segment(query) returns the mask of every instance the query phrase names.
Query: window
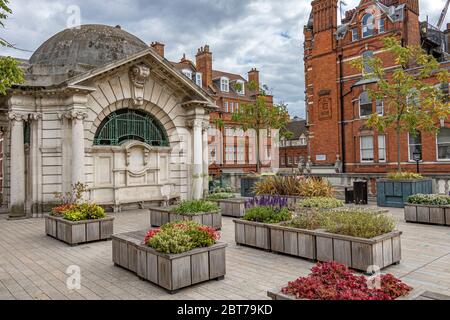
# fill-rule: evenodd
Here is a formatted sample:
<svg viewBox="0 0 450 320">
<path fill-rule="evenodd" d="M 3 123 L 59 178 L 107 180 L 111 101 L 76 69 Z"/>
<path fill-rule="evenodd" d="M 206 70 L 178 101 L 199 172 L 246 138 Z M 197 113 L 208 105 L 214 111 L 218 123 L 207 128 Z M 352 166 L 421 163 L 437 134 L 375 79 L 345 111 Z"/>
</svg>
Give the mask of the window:
<svg viewBox="0 0 450 320">
<path fill-rule="evenodd" d="M 230 108 L 229 112 L 232 113 L 234 112 L 234 102 L 231 102 L 230 104 Z"/>
<path fill-rule="evenodd" d="M 358 30 L 359 29 L 355 28 L 351 30 L 352 38 L 352 42 L 358 41 L 359 39 L 358 34 Z"/>
<path fill-rule="evenodd" d="M 360 145 L 361 151 L 361 162 L 373 162 L 374 160 L 374 153 L 373 136 L 365 136 L 361 137 L 361 147 Z"/>
<path fill-rule="evenodd" d="M 306 146 L 307 144 L 307 139 L 303 134 L 300 138 L 300 146 Z"/>
<path fill-rule="evenodd" d="M 299 161 L 299 157 L 294 156 L 294 165 L 298 165 Z"/>
<path fill-rule="evenodd" d="M 288 159 L 288 165 L 291 166 L 292 166 L 293 162 L 293 160 L 291 156 L 289 156 Z"/>
<path fill-rule="evenodd" d="M 286 161 L 285 156 L 281 156 L 280 158 L 281 162 L 281 166 L 285 166 L 286 165 Z"/>
<path fill-rule="evenodd" d="M 236 92 L 241 95 L 245 95 L 245 85 L 244 81 L 238 80 L 236 83 Z"/>
<path fill-rule="evenodd" d="M 383 100 L 377 99 L 376 102 L 376 111 L 378 115 L 382 116 L 384 113 L 384 104 Z"/>
<path fill-rule="evenodd" d="M 269 145 L 267 145 L 266 152 L 267 156 L 267 160 L 271 160 L 271 146 Z"/>
<path fill-rule="evenodd" d="M 369 96 L 368 92 L 363 92 L 360 96 L 359 102 L 360 106 L 360 116 L 361 118 L 370 116 L 373 112 L 372 107 L 372 102 Z"/>
<path fill-rule="evenodd" d="M 224 92 L 229 92 L 229 79 L 225 77 L 222 77 L 220 81 L 221 85 L 221 91 Z"/>
<path fill-rule="evenodd" d="M 235 104 L 235 112 L 238 112 L 239 110 L 239 104 L 237 101 Z"/>
<path fill-rule="evenodd" d="M 387 158 L 386 151 L 386 136 L 384 135 L 379 135 L 378 138 L 378 152 L 379 162 L 386 162 Z"/>
<path fill-rule="evenodd" d="M 202 73 L 196 73 L 195 77 L 196 81 L 196 84 L 200 87 L 202 87 Z"/>
<path fill-rule="evenodd" d="M 407 103 L 415 106 L 418 107 L 420 106 L 420 94 L 418 90 L 416 89 L 412 89 L 409 94 L 407 98 Z"/>
<path fill-rule="evenodd" d="M 446 160 L 446 161 L 450 160 L 450 128 L 442 128 L 439 132 L 437 140 L 438 150 L 438 160 Z"/>
<path fill-rule="evenodd" d="M 225 112 L 227 112 L 228 114 L 229 110 L 229 103 L 228 102 L 224 102 L 224 108 Z"/>
<path fill-rule="evenodd" d="M 237 161 L 242 162 L 246 161 L 245 160 L 245 148 L 244 146 L 241 146 L 237 147 Z"/>
<path fill-rule="evenodd" d="M 192 71 L 188 69 L 183 69 L 182 72 L 186 77 L 192 80 Z"/>
<path fill-rule="evenodd" d="M 362 22 L 362 37 L 364 38 L 368 37 L 373 36 L 374 32 L 374 18 L 372 14 L 367 14 L 363 17 Z"/>
<path fill-rule="evenodd" d="M 449 84 L 447 83 L 443 83 L 439 85 L 439 87 L 442 92 L 444 101 L 447 102 L 449 102 L 450 100 L 450 91 Z"/>
<path fill-rule="evenodd" d="M 226 161 L 229 162 L 235 162 L 236 156 L 235 150 L 235 146 L 227 146 L 226 149 Z"/>
<path fill-rule="evenodd" d="M 378 21 L 378 31 L 380 34 L 385 32 L 385 19 L 381 18 Z"/>
<path fill-rule="evenodd" d="M 374 53 L 373 55 L 373 51 L 365 51 L 362 56 L 363 57 L 364 65 L 364 73 L 367 74 L 373 73 L 373 70 L 369 62 L 371 58 L 372 60 Z"/>
<path fill-rule="evenodd" d="M 414 134 L 409 133 L 408 135 L 409 147 L 409 161 L 413 162 L 414 161 L 414 154 L 419 152 L 422 156 L 422 139 L 421 134 L 422 133 L 418 132 Z"/>
</svg>

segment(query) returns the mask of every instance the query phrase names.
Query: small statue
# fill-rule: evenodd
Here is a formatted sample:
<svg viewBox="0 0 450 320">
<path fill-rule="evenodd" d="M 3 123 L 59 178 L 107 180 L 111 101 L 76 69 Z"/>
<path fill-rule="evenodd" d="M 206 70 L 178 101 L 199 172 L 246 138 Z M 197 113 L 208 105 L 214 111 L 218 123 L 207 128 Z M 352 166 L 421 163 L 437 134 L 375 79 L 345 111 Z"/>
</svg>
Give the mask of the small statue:
<svg viewBox="0 0 450 320">
<path fill-rule="evenodd" d="M 306 166 L 306 172 L 307 174 L 311 174 L 312 172 L 312 168 L 313 164 L 311 160 L 311 156 L 308 156 L 308 160 Z"/>
<path fill-rule="evenodd" d="M 342 174 L 343 169 L 343 165 L 341 159 L 340 160 L 340 156 L 338 153 L 337 158 L 335 165 L 335 169 L 336 173 L 340 174 L 341 172 Z"/>
<path fill-rule="evenodd" d="M 302 156 L 300 156 L 299 159 L 298 168 L 300 175 L 303 175 L 305 171 L 305 158 Z"/>
</svg>

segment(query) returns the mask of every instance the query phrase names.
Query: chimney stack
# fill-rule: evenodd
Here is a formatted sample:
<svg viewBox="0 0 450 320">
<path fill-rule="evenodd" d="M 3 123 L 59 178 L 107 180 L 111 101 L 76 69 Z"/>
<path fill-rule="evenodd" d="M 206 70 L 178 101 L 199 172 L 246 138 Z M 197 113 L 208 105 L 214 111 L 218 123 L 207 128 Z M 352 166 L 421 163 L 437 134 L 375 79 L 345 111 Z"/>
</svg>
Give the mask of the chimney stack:
<svg viewBox="0 0 450 320">
<path fill-rule="evenodd" d="M 254 83 L 254 84 L 256 87 L 256 93 L 259 93 L 260 79 L 259 72 L 256 68 L 252 68 L 251 71 L 248 72 L 248 80 L 250 83 Z"/>
<path fill-rule="evenodd" d="M 165 45 L 159 42 L 153 42 L 152 41 L 151 46 L 160 56 L 164 58 L 165 54 Z"/>
<path fill-rule="evenodd" d="M 210 52 L 210 48 L 208 44 L 203 47 L 199 48 L 197 53 L 196 56 L 196 67 L 198 72 L 202 73 L 202 83 L 204 88 L 208 88 L 208 87 L 212 86 L 212 52 Z"/>
</svg>

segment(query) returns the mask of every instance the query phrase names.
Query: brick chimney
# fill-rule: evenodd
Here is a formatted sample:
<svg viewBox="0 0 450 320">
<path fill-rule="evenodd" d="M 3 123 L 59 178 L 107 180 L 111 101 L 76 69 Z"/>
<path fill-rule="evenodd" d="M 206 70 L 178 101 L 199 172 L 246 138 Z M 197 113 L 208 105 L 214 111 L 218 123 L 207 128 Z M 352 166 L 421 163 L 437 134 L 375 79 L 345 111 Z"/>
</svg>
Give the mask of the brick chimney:
<svg viewBox="0 0 450 320">
<path fill-rule="evenodd" d="M 419 15 L 419 0 L 399 0 L 398 3 L 399 5 L 404 4 L 406 4 L 406 8 L 410 10 L 414 13 L 418 15 Z"/>
<path fill-rule="evenodd" d="M 259 92 L 260 80 L 260 76 L 259 72 L 256 68 L 252 68 L 248 73 L 248 81 L 255 84 L 256 86 L 256 92 Z"/>
<path fill-rule="evenodd" d="M 313 22 L 313 27 L 314 33 L 318 33 L 323 31 L 336 30 L 337 28 L 337 16 L 338 0 L 315 0 L 312 2 Z"/>
<path fill-rule="evenodd" d="M 202 78 L 203 88 L 207 88 L 212 85 L 212 52 L 210 52 L 210 48 L 208 44 L 203 47 L 199 48 L 196 57 L 196 67 L 198 72 L 202 73 Z"/>
<path fill-rule="evenodd" d="M 151 46 L 160 56 L 164 58 L 165 54 L 165 45 L 159 42 L 153 42 L 152 41 Z"/>
</svg>

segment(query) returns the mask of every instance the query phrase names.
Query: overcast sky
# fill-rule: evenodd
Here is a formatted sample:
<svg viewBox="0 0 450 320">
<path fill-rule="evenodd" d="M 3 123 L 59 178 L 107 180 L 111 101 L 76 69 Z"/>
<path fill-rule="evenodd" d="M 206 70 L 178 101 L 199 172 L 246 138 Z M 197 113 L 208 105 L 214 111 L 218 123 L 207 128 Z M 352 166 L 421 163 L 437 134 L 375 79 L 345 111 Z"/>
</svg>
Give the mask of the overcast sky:
<svg viewBox="0 0 450 320">
<path fill-rule="evenodd" d="M 303 36 L 302 29 L 308 18 L 311 9 L 309 0 L 121 0 L 96 1 L 86 0 L 10 0 L 14 13 L 6 23 L 6 29 L 1 31 L 1 35 L 20 48 L 33 51 L 42 43 L 54 34 L 66 28 L 70 16 L 67 12 L 70 6 L 76 5 L 80 8 L 82 24 L 97 23 L 112 25 L 121 25 L 123 29 L 134 34 L 146 42 L 159 41 L 166 44 L 166 55 L 171 60 L 179 60 L 184 52 L 193 61 L 198 48 L 205 44 L 209 44 L 214 55 L 214 68 L 220 70 L 246 75 L 253 66 L 261 70 L 261 81 L 273 89 L 276 102 L 283 101 L 288 103 L 291 115 L 304 116 Z M 422 19 L 429 15 L 431 22 L 435 25 L 444 6 L 445 0 L 420 0 Z M 0 55 L 11 55 L 22 58 L 29 58 L 31 53 L 2 49 Z M 355 7 L 360 0 L 345 0 L 348 9 Z"/>
</svg>

